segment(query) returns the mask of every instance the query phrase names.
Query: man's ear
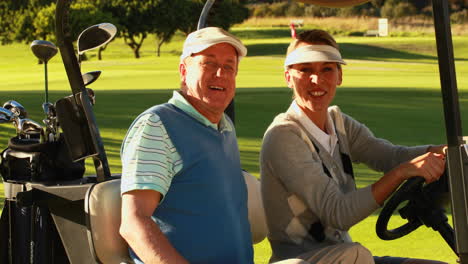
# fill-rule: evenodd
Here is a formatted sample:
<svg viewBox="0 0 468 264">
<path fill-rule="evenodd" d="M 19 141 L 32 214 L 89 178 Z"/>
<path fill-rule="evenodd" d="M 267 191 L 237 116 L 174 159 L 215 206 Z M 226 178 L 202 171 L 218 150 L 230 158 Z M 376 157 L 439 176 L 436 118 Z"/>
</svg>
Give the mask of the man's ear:
<svg viewBox="0 0 468 264">
<path fill-rule="evenodd" d="M 292 89 L 293 88 L 292 77 L 287 69 L 286 71 L 285 69 L 284 76 L 285 74 L 285 79 L 288 86 L 288 87 Z"/>
<path fill-rule="evenodd" d="M 185 83 L 187 71 L 185 63 L 181 62 L 179 65 L 180 82 Z"/>
</svg>

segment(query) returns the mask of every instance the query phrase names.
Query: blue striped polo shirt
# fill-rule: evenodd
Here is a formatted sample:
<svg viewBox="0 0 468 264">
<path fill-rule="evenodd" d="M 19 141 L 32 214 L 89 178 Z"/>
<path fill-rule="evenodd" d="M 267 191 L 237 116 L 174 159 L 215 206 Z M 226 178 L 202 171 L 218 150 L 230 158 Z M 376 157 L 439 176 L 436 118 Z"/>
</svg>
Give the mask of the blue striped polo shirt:
<svg viewBox="0 0 468 264">
<path fill-rule="evenodd" d="M 180 155 L 169 137 L 165 127 L 158 115 L 154 113 L 147 113 L 138 117 L 130 127 L 123 142 L 121 150 L 122 171 L 121 186 L 121 194 L 134 190 L 154 190 L 160 193 L 164 198 L 172 181 L 174 175 L 183 168 L 183 163 Z M 215 130 L 224 131 L 232 131 L 232 127 L 224 115 L 218 125 L 212 123 L 195 109 L 178 91 L 174 91 L 172 98 L 167 102 L 175 106 L 194 118 L 202 124 Z"/>
</svg>

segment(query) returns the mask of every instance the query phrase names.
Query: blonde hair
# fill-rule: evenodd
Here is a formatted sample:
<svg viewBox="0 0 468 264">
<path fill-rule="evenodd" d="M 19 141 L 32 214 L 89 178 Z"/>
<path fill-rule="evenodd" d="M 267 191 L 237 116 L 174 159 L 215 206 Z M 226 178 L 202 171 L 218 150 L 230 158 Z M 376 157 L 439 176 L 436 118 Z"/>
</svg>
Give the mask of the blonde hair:
<svg viewBox="0 0 468 264">
<path fill-rule="evenodd" d="M 292 41 L 288 47 L 287 51 L 287 55 L 296 49 L 297 47 L 300 43 L 315 44 L 323 44 L 331 46 L 339 50 L 339 47 L 334 38 L 327 32 L 323 30 L 318 29 L 314 29 L 312 30 L 308 30 L 301 33 Z"/>
</svg>

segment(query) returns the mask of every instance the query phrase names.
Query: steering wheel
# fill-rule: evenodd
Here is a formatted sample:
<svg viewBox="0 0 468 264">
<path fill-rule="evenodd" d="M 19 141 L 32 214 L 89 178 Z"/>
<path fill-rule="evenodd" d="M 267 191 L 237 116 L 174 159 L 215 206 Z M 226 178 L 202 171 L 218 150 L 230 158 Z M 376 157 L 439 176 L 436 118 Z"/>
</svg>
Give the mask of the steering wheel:
<svg viewBox="0 0 468 264">
<path fill-rule="evenodd" d="M 409 221 L 403 225 L 399 227 L 394 229 L 388 230 L 388 224 L 394 212 L 400 204 L 406 201 L 410 204 L 413 203 L 412 198 L 421 195 L 422 191 L 422 187 L 424 183 L 424 178 L 420 177 L 413 177 L 406 181 L 385 204 L 378 218 L 376 225 L 376 230 L 377 234 L 381 239 L 386 240 L 391 240 L 399 238 L 408 234 L 417 229 L 423 223 L 418 218 L 410 215 L 402 217 Z M 404 212 L 405 207 L 399 211 Z"/>
<path fill-rule="evenodd" d="M 445 207 L 449 204 L 450 198 L 449 199 L 448 177 L 444 173 L 438 181 L 428 184 L 424 184 L 424 178 L 420 177 L 415 177 L 411 178 L 404 183 L 385 204 L 378 218 L 376 225 L 376 232 L 379 237 L 384 240 L 393 240 L 404 236 L 415 230 L 423 224 L 439 232 L 444 239 L 456 254 L 454 233 L 453 229 L 448 223 L 448 219 L 445 213 Z M 388 224 L 394 212 L 402 203 L 407 201 L 407 204 L 398 210 L 401 217 L 407 220 L 406 223 L 394 229 L 388 229 Z"/>
</svg>

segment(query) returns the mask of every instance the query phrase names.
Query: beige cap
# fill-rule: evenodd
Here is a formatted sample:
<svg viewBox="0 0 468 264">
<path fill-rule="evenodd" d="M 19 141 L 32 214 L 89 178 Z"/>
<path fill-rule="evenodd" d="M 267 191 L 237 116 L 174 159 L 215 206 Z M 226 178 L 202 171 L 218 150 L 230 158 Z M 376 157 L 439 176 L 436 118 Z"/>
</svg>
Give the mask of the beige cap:
<svg viewBox="0 0 468 264">
<path fill-rule="evenodd" d="M 342 64 L 347 64 L 342 58 L 340 53 L 337 49 L 332 46 L 328 45 L 306 45 L 308 46 L 303 46 L 299 48 L 288 54 L 285 60 L 284 67 L 286 68 L 291 65 L 296 64 L 314 62 L 336 62 Z"/>
<path fill-rule="evenodd" d="M 239 59 L 247 55 L 247 49 L 238 38 L 222 29 L 217 27 L 208 27 L 193 32 L 188 35 L 184 43 L 183 48 L 183 52 L 179 60 L 182 61 L 193 54 L 200 52 L 214 45 L 221 43 L 227 43 L 233 46 L 237 51 Z"/>
</svg>

